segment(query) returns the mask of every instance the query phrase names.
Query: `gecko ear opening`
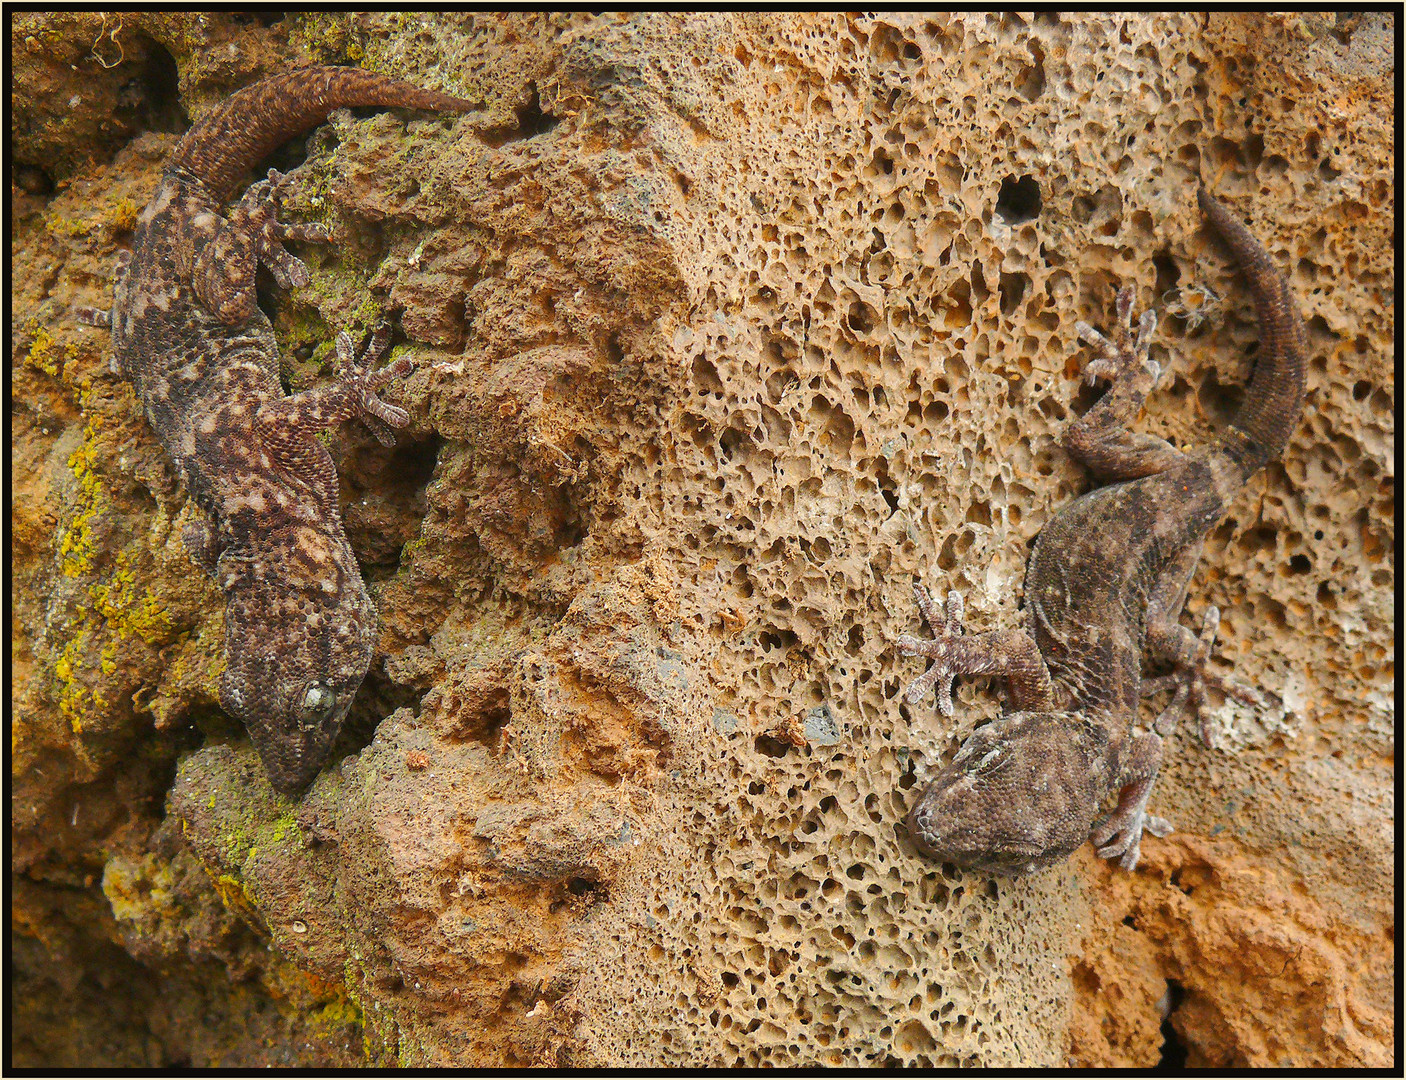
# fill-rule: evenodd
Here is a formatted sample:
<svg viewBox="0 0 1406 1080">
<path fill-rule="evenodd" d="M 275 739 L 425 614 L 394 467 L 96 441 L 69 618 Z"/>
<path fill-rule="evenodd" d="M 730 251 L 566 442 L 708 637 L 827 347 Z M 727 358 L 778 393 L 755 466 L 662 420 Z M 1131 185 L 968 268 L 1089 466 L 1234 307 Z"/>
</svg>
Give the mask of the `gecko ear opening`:
<svg viewBox="0 0 1406 1080">
<path fill-rule="evenodd" d="M 228 547 L 219 557 L 216 566 L 217 581 L 222 591 L 228 592 L 241 583 L 249 579 L 253 575 L 254 558 L 250 555 Z"/>
</svg>

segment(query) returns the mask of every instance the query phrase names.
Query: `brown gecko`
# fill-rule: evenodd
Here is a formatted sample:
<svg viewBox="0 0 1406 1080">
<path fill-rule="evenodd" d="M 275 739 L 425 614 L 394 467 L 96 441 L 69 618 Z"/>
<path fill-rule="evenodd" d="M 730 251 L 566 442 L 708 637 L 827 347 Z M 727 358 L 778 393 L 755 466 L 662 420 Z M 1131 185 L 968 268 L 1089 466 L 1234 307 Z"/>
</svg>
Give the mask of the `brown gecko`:
<svg viewBox="0 0 1406 1080">
<path fill-rule="evenodd" d="M 1146 811 L 1168 736 L 1188 702 L 1202 717 L 1207 683 L 1248 701 L 1253 692 L 1216 676 L 1205 667 L 1219 622 L 1218 608 L 1208 607 L 1199 636 L 1177 624 L 1202 544 L 1249 476 L 1281 453 L 1297 423 L 1304 395 L 1306 333 L 1286 279 L 1248 230 L 1202 187 L 1197 196 L 1201 210 L 1239 262 L 1256 305 L 1262 341 L 1244 404 L 1226 431 L 1209 446 L 1185 451 L 1129 427 L 1162 372 L 1146 348 L 1156 318 L 1148 311 L 1131 332 L 1132 290 L 1119 291 L 1114 342 L 1080 322 L 1079 335 L 1101 351 L 1085 375 L 1113 379 L 1106 395 L 1062 436 L 1065 447 L 1098 474 L 1118 482 L 1096 489 L 1062 508 L 1039 534 L 1027 568 L 1023 627 L 964 636 L 960 593 L 949 592 L 944 615 L 921 585 L 914 585 L 919 610 L 936 639 L 898 638 L 901 652 L 933 659 L 928 671 L 909 686 L 904 698 L 914 704 L 936 686 L 939 711 L 952 715 L 950 688 L 954 675 L 1001 674 L 1007 678 L 1013 711 L 974 731 L 912 807 L 907 826 L 919 850 L 931 858 L 994 874 L 1027 874 L 1061 861 L 1086 840 L 1129 871 L 1137 865 L 1143 831 L 1164 837 L 1172 826 Z M 1133 735 L 1140 698 L 1172 685 L 1176 693 L 1146 734 Z M 1143 678 L 1143 653 L 1174 668 L 1168 676 Z M 1118 791 L 1117 808 L 1096 825 L 1102 802 Z"/>
<path fill-rule="evenodd" d="M 373 372 L 389 343 L 389 325 L 380 324 L 359 357 L 348 334 L 337 335 L 337 381 L 284 397 L 279 380 L 279 350 L 269 320 L 256 304 L 255 271 L 263 263 L 285 289 L 308 283 L 307 267 L 284 248 L 285 240 L 328 241 L 325 229 L 279 224 L 274 213 L 285 179 L 272 170 L 221 215 L 243 175 L 281 143 L 325 120 L 332 110 L 348 106 L 381 106 L 448 111 L 474 110 L 475 104 L 358 68 L 309 67 L 267 79 L 235 93 L 197 122 L 180 140 L 117 268 L 112 313 L 89 313 L 87 321 L 112 327 L 113 370 L 130 381 L 154 430 L 204 519 L 182 534 L 191 556 L 214 575 L 225 596 L 225 666 L 219 690 L 222 707 L 246 726 L 276 789 L 296 794 L 318 774 L 369 665 L 378 634 L 377 614 L 342 526 L 335 467 L 317 434 L 357 416 L 388 446 L 409 417 L 376 397 L 377 389 L 411 369 L 406 360 Z"/>
</svg>

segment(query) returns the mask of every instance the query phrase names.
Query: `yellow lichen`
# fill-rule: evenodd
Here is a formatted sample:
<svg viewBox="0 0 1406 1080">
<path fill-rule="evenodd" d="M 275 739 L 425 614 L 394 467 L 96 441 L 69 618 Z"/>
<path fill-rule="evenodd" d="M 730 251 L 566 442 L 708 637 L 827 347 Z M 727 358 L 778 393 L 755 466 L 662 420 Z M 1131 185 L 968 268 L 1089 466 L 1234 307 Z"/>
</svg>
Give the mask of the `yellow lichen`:
<svg viewBox="0 0 1406 1080">
<path fill-rule="evenodd" d="M 213 886 L 227 909 L 252 921 L 257 921 L 257 906 L 245 883 L 231 874 L 221 874 L 213 878 Z"/>
<path fill-rule="evenodd" d="M 99 216 L 99 220 L 115 231 L 130 231 L 135 228 L 137 222 L 138 208 L 134 200 L 129 197 L 124 197 L 116 200 L 107 207 Z"/>
<path fill-rule="evenodd" d="M 108 501 L 107 495 L 93 468 L 91 441 L 85 437 L 84 442 L 68 457 L 68 467 L 78 481 L 79 489 L 75 502 L 75 513 L 59 544 L 59 553 L 62 558 L 61 570 L 66 577 L 76 578 L 90 571 L 97 546 L 92 529 L 92 520 Z"/>
<path fill-rule="evenodd" d="M 154 912 L 160 914 L 173 907 L 172 894 L 174 875 L 170 864 L 162 861 L 153 853 L 147 853 L 133 863 L 114 858 L 105 865 L 101 889 L 111 905 L 113 915 L 117 920 L 134 922 Z"/>
<path fill-rule="evenodd" d="M 281 843 L 289 834 L 301 842 L 301 833 L 298 827 L 295 811 L 290 810 L 272 823 L 271 834 L 272 840 L 276 843 Z"/>
<path fill-rule="evenodd" d="M 84 668 L 83 657 L 90 634 L 89 627 L 83 626 L 64 646 L 54 664 L 54 673 L 59 683 L 58 703 L 60 710 L 68 719 L 74 735 L 81 734 L 83 730 L 83 718 L 91 709 L 94 703 L 94 696 L 91 690 L 76 678 L 76 674 Z"/>
<path fill-rule="evenodd" d="M 172 642 L 175 635 L 174 625 L 163 601 L 149 590 L 139 588 L 128 552 L 124 550 L 118 554 L 114 571 L 109 581 L 92 585 L 88 590 L 96 611 L 106 619 L 109 628 L 117 640 L 135 636 L 157 648 Z"/>
<path fill-rule="evenodd" d="M 30 320 L 25 329 L 32 339 L 31 345 L 24 358 L 24 363 L 53 377 L 58 377 L 59 373 L 57 358 L 56 341 L 46 328 L 38 324 L 36 320 Z"/>
<path fill-rule="evenodd" d="M 129 231 L 135 227 L 139 210 L 133 199 L 124 196 L 115 199 L 102 206 L 97 212 L 85 218 L 77 219 L 66 218 L 56 213 L 49 214 L 45 219 L 44 229 L 55 236 L 82 237 L 99 230 Z"/>
<path fill-rule="evenodd" d="M 412 561 L 428 544 L 428 538 L 422 535 L 403 544 L 400 561 L 400 568 L 406 569 Z"/>
</svg>

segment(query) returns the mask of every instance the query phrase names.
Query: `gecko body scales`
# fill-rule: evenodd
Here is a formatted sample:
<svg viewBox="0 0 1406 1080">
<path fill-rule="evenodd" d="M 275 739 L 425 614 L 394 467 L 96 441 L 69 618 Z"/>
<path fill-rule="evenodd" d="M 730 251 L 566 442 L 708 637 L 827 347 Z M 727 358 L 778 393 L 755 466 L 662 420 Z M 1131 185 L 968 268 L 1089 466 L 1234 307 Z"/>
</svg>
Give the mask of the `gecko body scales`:
<svg viewBox="0 0 1406 1080">
<path fill-rule="evenodd" d="M 1064 859 L 1087 839 L 1129 871 L 1137 865 L 1143 831 L 1166 836 L 1172 826 L 1146 811 L 1168 736 L 1187 703 L 1200 712 L 1207 683 L 1248 701 L 1253 692 L 1205 670 L 1220 613 L 1209 607 L 1199 636 L 1177 623 L 1203 543 L 1249 476 L 1281 453 L 1297 423 L 1304 395 L 1306 334 L 1287 281 L 1255 238 L 1219 201 L 1200 188 L 1199 207 L 1240 264 L 1257 309 L 1262 342 L 1243 405 L 1226 430 L 1208 446 L 1185 450 L 1129 427 L 1162 372 L 1146 351 L 1155 318 L 1148 312 L 1131 328 L 1132 291 L 1125 287 L 1117 296 L 1118 329 L 1112 341 L 1081 323 L 1079 334 L 1100 350 L 1085 375 L 1112 379 L 1111 387 L 1093 408 L 1064 431 L 1064 447 L 1110 483 L 1066 504 L 1039 534 L 1026 570 L 1024 624 L 1014 629 L 964 635 L 960 594 L 950 592 L 941 611 L 923 587 L 914 585 L 919 609 L 935 638 L 899 637 L 900 651 L 933 660 L 928 670 L 908 687 L 905 699 L 914 704 L 936 688 L 940 712 L 951 715 L 950 685 L 955 675 L 1001 674 L 1007 678 L 1012 711 L 975 731 L 917 800 L 908 816 L 909 831 L 920 851 L 932 858 L 995 874 L 1028 874 Z M 1171 686 L 1174 696 L 1148 732 L 1136 737 L 1132 727 L 1141 697 Z M 1173 668 L 1166 676 L 1143 678 L 1144 654 Z M 1098 822 L 1101 804 L 1116 791 L 1119 799 L 1112 813 Z"/>
<path fill-rule="evenodd" d="M 410 371 L 406 361 L 372 371 L 389 343 L 389 327 L 381 324 L 360 356 L 346 333 L 337 336 L 338 380 L 285 397 L 279 380 L 279 351 L 270 322 L 255 300 L 255 273 L 264 264 L 284 288 L 308 283 L 308 271 L 283 245 L 286 240 L 327 241 L 325 230 L 278 223 L 274 210 L 285 180 L 273 170 L 227 207 L 245 173 L 283 142 L 321 122 L 337 107 L 376 106 L 462 112 L 477 105 L 361 69 L 312 67 L 267 79 L 233 94 L 196 123 L 176 145 L 115 276 L 113 309 L 88 320 L 112 328 L 113 369 L 132 383 L 148 421 L 198 508 L 198 521 L 182 535 L 191 556 L 214 575 L 225 600 L 225 666 L 219 688 L 221 706 L 246 726 L 275 788 L 292 795 L 306 786 L 321 768 L 373 656 L 378 616 L 342 526 L 335 466 L 316 434 L 357 416 L 387 445 L 409 417 L 375 395 L 381 385 Z"/>
</svg>

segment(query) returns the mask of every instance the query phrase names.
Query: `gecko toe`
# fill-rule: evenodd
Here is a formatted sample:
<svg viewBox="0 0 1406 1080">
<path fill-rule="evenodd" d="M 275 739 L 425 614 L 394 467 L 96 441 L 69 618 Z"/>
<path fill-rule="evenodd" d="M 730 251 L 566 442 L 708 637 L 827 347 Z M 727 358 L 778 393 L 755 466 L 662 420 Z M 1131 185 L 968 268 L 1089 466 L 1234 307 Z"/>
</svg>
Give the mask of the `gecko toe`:
<svg viewBox="0 0 1406 1080">
<path fill-rule="evenodd" d="M 1155 815 L 1147 815 L 1144 824 L 1144 830 L 1154 836 L 1164 838 L 1174 832 L 1174 827 L 1169 820 Z"/>
</svg>

